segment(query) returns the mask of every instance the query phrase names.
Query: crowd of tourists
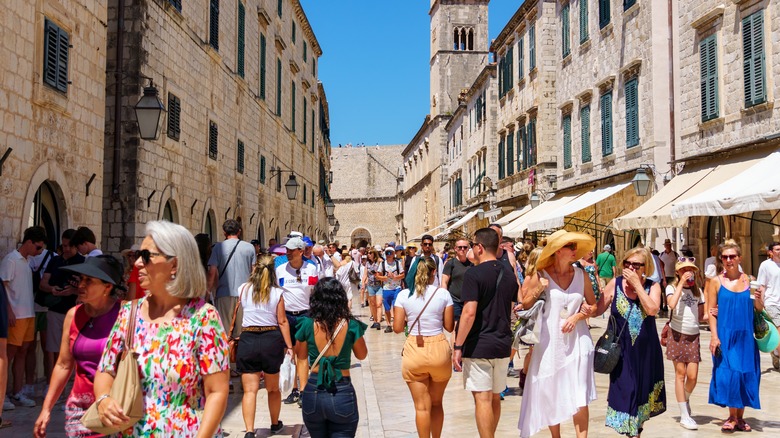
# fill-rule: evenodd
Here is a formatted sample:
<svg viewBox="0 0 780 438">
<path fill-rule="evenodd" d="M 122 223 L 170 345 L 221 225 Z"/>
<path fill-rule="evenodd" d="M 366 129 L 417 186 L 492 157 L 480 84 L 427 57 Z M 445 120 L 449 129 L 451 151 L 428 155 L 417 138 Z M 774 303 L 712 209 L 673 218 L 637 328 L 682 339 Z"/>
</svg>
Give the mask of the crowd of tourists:
<svg viewBox="0 0 780 438">
<path fill-rule="evenodd" d="M 518 424 L 519 436 L 529 437 L 547 428 L 553 437 L 561 437 L 561 424 L 572 420 L 577 438 L 588 436 L 590 404 L 597 398 L 595 372 L 610 375 L 605 425 L 619 434 L 637 438 L 646 428 L 649 419 L 667 411 L 664 352 L 675 373 L 674 392 L 682 428 L 697 430 L 689 399 L 697 384 L 701 356 L 700 328 L 709 329 L 712 366 L 708 403 L 729 409 L 722 431 L 750 431 L 744 408 L 759 409 L 760 351 L 771 353 L 774 368 L 780 369 L 777 329 L 780 324 L 780 243 L 772 242 L 754 280 L 741 270 L 741 248 L 732 240 L 710 249 L 712 255 L 701 266 L 690 253 L 677 254 L 667 239 L 662 253 L 639 247 L 627 250 L 618 262 L 609 244 L 596 256 L 595 240 L 588 234 L 559 230 L 539 242 L 511 240 L 496 223 L 435 251 L 433 236 L 422 236 L 419 254 L 414 244 L 350 247 L 314 240 L 292 230 L 282 245 L 272 239 L 265 250 L 258 241 L 244 242 L 240 222 L 230 219 L 223 224 L 224 240 L 214 245 L 208 235 L 193 236 L 185 227 L 161 220 L 148 223 L 143 241 L 122 252 L 123 261 L 99 251 L 94 233 L 86 227 L 63 232 L 59 248 L 44 248 L 48 237 L 40 226 L 25 230 L 21 245 L 4 258 L 0 267 L 0 391 L 4 411 L 34 406 L 37 344 L 43 351 L 43 404 L 32 434 L 45 438 L 54 410 L 64 396 L 65 434 L 70 437 L 118 436 L 222 436 L 221 425 L 235 377 L 240 377 L 245 438 L 255 437 L 258 392 L 265 387 L 271 435 L 285 430 L 280 415 L 282 403 L 300 406 L 303 421 L 311 437 L 355 437 L 359 421 L 357 397 L 350 378 L 352 356 L 361 361 L 369 354 L 364 336 L 367 329 L 406 335 L 399 369 L 413 400 L 418 436 L 441 437 L 444 422 L 443 397 L 453 373 L 461 373 L 464 388 L 474 396 L 476 426 L 481 437 L 495 436 L 509 375 L 518 374 L 522 399 Z M 594 347 L 589 319 L 609 314 L 607 330 Z M 352 314 L 354 301 L 371 313 L 366 324 Z M 668 318 L 662 331 L 656 330 L 656 318 Z M 13 426 L 0 417 L 0 429 Z M 70 394 L 63 394 L 72 377 Z"/>
</svg>

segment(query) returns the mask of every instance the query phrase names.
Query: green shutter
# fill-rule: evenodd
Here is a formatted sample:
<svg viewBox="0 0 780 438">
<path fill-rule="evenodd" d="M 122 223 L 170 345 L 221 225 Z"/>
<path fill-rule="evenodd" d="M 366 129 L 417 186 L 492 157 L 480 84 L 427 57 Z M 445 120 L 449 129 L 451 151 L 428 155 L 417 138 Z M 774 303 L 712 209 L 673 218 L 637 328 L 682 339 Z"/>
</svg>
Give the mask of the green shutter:
<svg viewBox="0 0 780 438">
<path fill-rule="evenodd" d="M 610 0 L 599 0 L 599 24 L 600 28 L 603 28 L 610 23 L 611 19 L 610 14 Z"/>
<path fill-rule="evenodd" d="M 266 181 L 266 157 L 261 155 L 260 160 L 259 178 L 260 182 L 264 184 Z"/>
<path fill-rule="evenodd" d="M 310 150 L 313 154 L 315 151 L 315 128 L 316 122 L 315 115 L 315 111 L 313 108 L 311 111 L 311 146 Z"/>
<path fill-rule="evenodd" d="M 528 123 L 527 130 L 527 137 L 528 149 L 527 160 L 528 164 L 527 167 L 530 167 L 536 165 L 537 156 L 536 151 L 536 118 L 531 118 Z"/>
<path fill-rule="evenodd" d="M 245 8 L 242 2 L 238 2 L 238 19 L 237 40 L 238 38 L 237 47 L 237 69 L 238 73 L 242 78 L 245 77 Z"/>
<path fill-rule="evenodd" d="M 303 194 L 302 198 L 302 202 L 305 206 L 307 204 L 307 200 L 308 188 L 306 184 L 305 185 L 304 183 L 302 192 Z"/>
<path fill-rule="evenodd" d="M 295 82 L 291 82 L 291 128 L 293 132 L 296 132 L 296 86 Z"/>
<path fill-rule="evenodd" d="M 276 92 L 276 112 L 277 116 L 282 116 L 282 65 L 281 60 L 277 58 L 277 79 L 276 83 L 277 87 Z"/>
<path fill-rule="evenodd" d="M 516 156 L 515 158 L 517 163 L 517 167 L 518 173 L 523 167 L 523 148 L 523 139 L 525 127 L 521 125 L 518 128 L 516 136 Z"/>
<path fill-rule="evenodd" d="M 514 78 L 514 46 L 509 48 L 508 53 L 507 79 L 507 92 L 513 88 L 514 84 L 513 80 Z"/>
<path fill-rule="evenodd" d="M 743 61 L 745 106 L 750 107 L 765 102 L 766 98 L 765 62 L 764 41 L 763 9 L 742 20 L 743 44 Z"/>
<path fill-rule="evenodd" d="M 629 9 L 631 7 L 636 3 L 636 0 L 624 0 L 623 5 L 624 7 L 624 11 Z"/>
<path fill-rule="evenodd" d="M 291 37 L 292 43 L 295 44 L 296 42 L 296 31 L 297 27 L 295 22 L 292 22 Z"/>
<path fill-rule="evenodd" d="M 562 47 L 562 56 L 563 58 L 567 57 L 570 53 L 570 12 L 570 6 L 568 3 L 564 5 L 561 11 L 562 31 L 561 29 Z"/>
<path fill-rule="evenodd" d="M 260 36 L 260 98 L 265 100 L 266 96 L 266 38 L 262 33 Z"/>
<path fill-rule="evenodd" d="M 61 92 L 67 93 L 68 84 L 68 74 L 69 52 L 70 45 L 68 33 L 46 18 L 44 29 L 44 43 L 43 82 Z"/>
<path fill-rule="evenodd" d="M 518 66 L 519 80 L 522 80 L 524 76 L 524 38 L 520 37 L 518 44 Z"/>
<path fill-rule="evenodd" d="M 304 61 L 305 62 L 307 58 L 307 51 L 308 51 L 307 47 L 307 43 L 305 40 L 303 43 L 303 55 L 302 57 Z"/>
<path fill-rule="evenodd" d="M 210 159 L 217 160 L 218 154 L 218 129 L 217 124 L 210 120 L 209 125 L 209 139 L 208 137 L 209 150 L 208 151 Z"/>
<path fill-rule="evenodd" d="M 700 87 L 701 109 L 701 117 L 703 122 L 717 118 L 719 116 L 717 54 L 717 42 L 716 35 L 714 34 L 709 37 L 701 41 L 699 45 L 700 57 Z"/>
<path fill-rule="evenodd" d="M 511 130 L 507 135 L 506 158 L 507 176 L 511 176 L 514 172 L 514 134 Z"/>
<path fill-rule="evenodd" d="M 581 134 L 582 156 L 582 162 L 586 163 L 591 161 L 590 131 L 590 105 L 581 108 L 580 112 Z"/>
<path fill-rule="evenodd" d="M 307 105 L 307 101 L 304 93 L 303 104 L 303 109 L 302 113 L 303 115 L 303 143 L 306 144 L 307 142 L 307 124 L 308 120 L 307 119 L 308 114 Z"/>
<path fill-rule="evenodd" d="M 210 0 L 210 10 L 209 33 L 209 43 L 215 50 L 219 50 L 219 0 Z"/>
<path fill-rule="evenodd" d="M 182 12 L 182 0 L 169 0 L 169 2 L 178 12 Z"/>
<path fill-rule="evenodd" d="M 236 151 L 237 155 L 236 160 L 236 172 L 243 174 L 244 172 L 244 162 L 245 146 L 243 141 L 239 140 L 237 144 L 237 149 Z"/>
<path fill-rule="evenodd" d="M 504 141 L 504 137 L 502 136 L 499 142 L 498 155 L 498 174 L 499 180 L 505 178 L 505 163 L 504 158 L 505 154 L 504 148 L 505 144 Z"/>
<path fill-rule="evenodd" d="M 171 93 L 168 93 L 168 106 L 167 129 L 167 136 L 172 139 L 178 141 L 180 138 L 180 120 L 181 104 L 179 98 Z"/>
<path fill-rule="evenodd" d="M 503 71 L 504 67 L 504 62 L 503 57 L 499 56 L 498 61 L 497 69 L 498 83 L 499 98 L 503 97 L 504 93 L 504 75 Z"/>
<path fill-rule="evenodd" d="M 588 0 L 579 0 L 580 4 L 579 14 L 580 38 L 580 42 L 581 44 L 585 42 L 589 39 L 588 20 Z"/>
<path fill-rule="evenodd" d="M 563 159 L 564 169 L 568 169 L 572 167 L 572 159 L 571 136 L 571 114 L 568 114 L 562 118 L 562 123 L 563 151 Z"/>
<path fill-rule="evenodd" d="M 278 16 L 281 17 L 282 17 L 283 11 L 283 0 L 278 0 L 277 7 Z"/>
<path fill-rule="evenodd" d="M 639 144 L 638 106 L 638 82 L 637 78 L 633 78 L 625 83 L 626 123 L 626 140 L 627 148 L 633 147 Z"/>
<path fill-rule="evenodd" d="M 607 156 L 613 153 L 612 124 L 612 93 L 609 92 L 601 96 L 600 100 L 601 102 L 601 119 L 602 141 L 602 155 Z"/>
<path fill-rule="evenodd" d="M 536 68 L 535 47 L 535 23 L 530 26 L 529 31 L 529 72 L 534 70 Z"/>
</svg>

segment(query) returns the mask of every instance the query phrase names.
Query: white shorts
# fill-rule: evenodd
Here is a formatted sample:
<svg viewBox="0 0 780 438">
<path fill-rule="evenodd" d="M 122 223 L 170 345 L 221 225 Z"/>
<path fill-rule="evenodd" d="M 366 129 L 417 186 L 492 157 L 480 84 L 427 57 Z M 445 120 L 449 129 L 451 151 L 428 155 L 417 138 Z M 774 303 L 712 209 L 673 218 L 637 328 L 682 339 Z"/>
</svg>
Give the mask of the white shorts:
<svg viewBox="0 0 780 438">
<path fill-rule="evenodd" d="M 505 358 L 489 359 L 467 358 L 463 358 L 463 371 L 464 389 L 474 392 L 486 392 L 490 391 L 496 394 L 500 393 L 506 389 L 507 375 L 508 366 L 510 358 Z"/>
</svg>

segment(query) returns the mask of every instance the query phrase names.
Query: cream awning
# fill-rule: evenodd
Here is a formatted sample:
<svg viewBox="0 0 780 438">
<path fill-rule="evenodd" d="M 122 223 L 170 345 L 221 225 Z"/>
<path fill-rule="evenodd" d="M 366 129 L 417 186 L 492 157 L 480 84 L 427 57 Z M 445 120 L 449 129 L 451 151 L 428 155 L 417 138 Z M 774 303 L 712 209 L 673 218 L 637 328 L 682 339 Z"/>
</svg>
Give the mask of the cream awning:
<svg viewBox="0 0 780 438">
<path fill-rule="evenodd" d="M 562 207 L 583 194 L 581 193 L 558 197 L 546 201 L 540 204 L 527 213 L 512 222 L 504 228 L 503 235 L 513 238 L 520 237 L 527 228 L 529 223 L 535 222 L 544 219 L 550 213 Z"/>
<path fill-rule="evenodd" d="M 675 204 L 671 211 L 672 218 L 686 219 L 691 216 L 722 216 L 763 210 L 780 209 L 780 181 L 776 173 L 780 168 L 780 152 L 776 151 L 764 158 L 756 161 L 752 161 L 753 165 L 743 170 L 729 179 L 696 195 Z"/>
<path fill-rule="evenodd" d="M 740 160 L 735 159 L 716 166 L 696 169 L 676 176 L 652 197 L 633 211 L 613 221 L 613 226 L 617 229 L 623 230 L 656 228 L 679 227 L 688 226 L 688 217 L 672 217 L 671 212 L 675 205 L 693 197 L 745 170 L 757 162 L 760 158 L 753 155 Z"/>
<path fill-rule="evenodd" d="M 619 192 L 631 184 L 630 182 L 626 182 L 609 186 L 603 187 L 584 193 L 575 199 L 548 213 L 543 217 L 539 217 L 535 220 L 528 223 L 527 230 L 532 231 L 547 230 L 555 228 L 562 228 L 565 222 L 565 218 L 605 199 Z"/>
<path fill-rule="evenodd" d="M 482 210 L 476 210 L 471 212 L 470 212 L 465 215 L 444 230 L 434 236 L 434 240 L 438 240 L 447 235 L 451 231 L 460 227 L 466 223 L 480 212 Z"/>
<path fill-rule="evenodd" d="M 447 226 L 447 223 L 450 221 L 445 221 L 445 222 L 437 226 L 422 233 L 411 239 L 407 239 L 407 242 L 416 242 L 421 241 L 422 237 L 427 234 L 434 235 L 439 232 L 442 228 Z"/>
<path fill-rule="evenodd" d="M 531 211 L 531 205 L 527 205 L 520 209 L 514 210 L 503 216 L 494 222 L 502 227 L 506 227 L 510 223 L 521 216 Z"/>
</svg>

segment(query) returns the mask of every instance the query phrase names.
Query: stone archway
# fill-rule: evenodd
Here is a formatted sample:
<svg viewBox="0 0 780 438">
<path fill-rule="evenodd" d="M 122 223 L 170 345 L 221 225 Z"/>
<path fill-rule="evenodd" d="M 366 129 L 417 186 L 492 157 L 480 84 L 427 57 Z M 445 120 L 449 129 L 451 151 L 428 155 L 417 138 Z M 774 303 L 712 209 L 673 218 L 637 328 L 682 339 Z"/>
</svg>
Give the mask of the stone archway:
<svg viewBox="0 0 780 438">
<path fill-rule="evenodd" d="M 370 245 L 372 240 L 371 237 L 371 233 L 367 229 L 363 228 L 357 228 L 352 231 L 350 241 L 356 247 L 366 247 Z"/>
<path fill-rule="evenodd" d="M 47 247 L 51 250 L 55 250 L 60 241 L 61 227 L 64 211 L 64 204 L 59 187 L 56 182 L 47 180 L 39 185 L 30 207 L 27 226 L 40 226 L 44 228 L 46 232 L 46 241 Z"/>
<path fill-rule="evenodd" d="M 22 210 L 18 217 L 23 218 L 18 222 L 14 222 L 14 227 L 18 227 L 18 236 L 21 240 L 24 229 L 33 225 L 44 225 L 37 222 L 35 215 L 36 204 L 42 189 L 46 187 L 45 191 L 50 191 L 46 196 L 52 195 L 53 199 L 49 206 L 56 209 L 56 214 L 52 215 L 54 222 L 51 230 L 47 229 L 47 244 L 52 245 L 59 242 L 60 235 L 48 236 L 49 231 L 57 234 L 62 230 L 67 229 L 71 223 L 71 210 L 67 200 L 73 200 L 73 194 L 68 190 L 67 181 L 60 167 L 48 161 L 38 167 L 31 179 L 24 200 Z M 82 223 L 78 225 L 94 226 L 94 224 Z M 96 234 L 98 229 L 93 228 Z M 49 246 L 53 249 L 57 246 Z M 29 216 L 29 220 L 24 219 Z"/>
</svg>

